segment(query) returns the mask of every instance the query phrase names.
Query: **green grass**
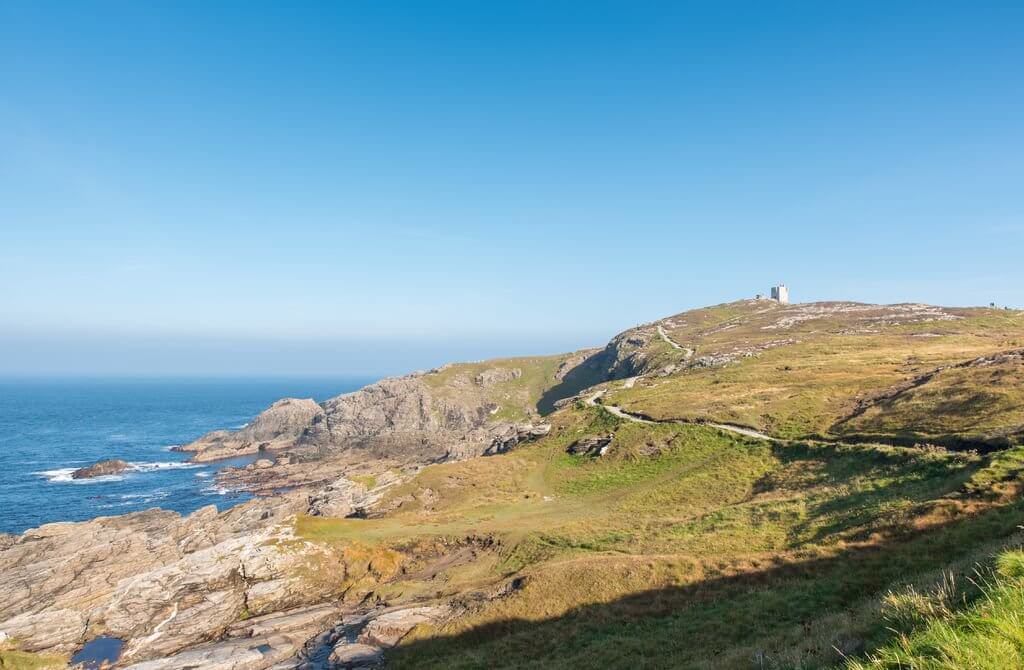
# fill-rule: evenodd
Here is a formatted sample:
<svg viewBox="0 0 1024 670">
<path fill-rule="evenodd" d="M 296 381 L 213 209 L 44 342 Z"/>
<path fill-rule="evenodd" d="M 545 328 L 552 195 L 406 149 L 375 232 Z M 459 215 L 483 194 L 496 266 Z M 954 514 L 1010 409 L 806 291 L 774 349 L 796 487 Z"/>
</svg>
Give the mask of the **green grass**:
<svg viewBox="0 0 1024 670">
<path fill-rule="evenodd" d="M 921 623 L 916 630 L 901 633 L 897 639 L 873 653 L 865 660 L 851 660 L 846 666 L 848 670 L 1001 670 L 1024 667 L 1024 552 L 1017 550 L 1001 553 L 996 561 L 997 569 L 993 575 L 982 579 L 980 594 L 969 606 L 959 609 L 944 602 L 942 597 L 901 594 L 890 601 L 916 611 L 912 621 Z"/>
<path fill-rule="evenodd" d="M 66 657 L 49 654 L 38 654 L 10 649 L 4 650 L 0 649 L 0 670 L 48 670 L 68 667 Z"/>
</svg>

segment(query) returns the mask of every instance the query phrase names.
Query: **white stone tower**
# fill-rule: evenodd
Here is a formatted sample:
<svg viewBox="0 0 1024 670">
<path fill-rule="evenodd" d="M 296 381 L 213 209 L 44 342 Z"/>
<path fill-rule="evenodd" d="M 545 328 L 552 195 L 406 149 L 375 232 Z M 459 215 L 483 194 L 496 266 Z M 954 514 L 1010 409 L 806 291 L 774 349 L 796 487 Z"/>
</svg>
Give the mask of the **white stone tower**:
<svg viewBox="0 0 1024 670">
<path fill-rule="evenodd" d="M 771 294 L 771 299 L 775 300 L 781 304 L 789 304 L 789 289 L 784 283 L 776 286 L 771 287 L 770 296 Z"/>
</svg>

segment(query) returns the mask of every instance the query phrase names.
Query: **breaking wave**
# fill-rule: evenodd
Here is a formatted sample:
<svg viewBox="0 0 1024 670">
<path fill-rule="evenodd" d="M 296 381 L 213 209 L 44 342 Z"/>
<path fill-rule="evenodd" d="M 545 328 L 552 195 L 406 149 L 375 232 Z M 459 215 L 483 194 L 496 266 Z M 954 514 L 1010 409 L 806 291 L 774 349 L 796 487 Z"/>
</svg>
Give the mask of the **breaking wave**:
<svg viewBox="0 0 1024 670">
<path fill-rule="evenodd" d="M 86 484 L 119 481 L 123 480 L 124 473 L 98 476 L 80 479 L 75 479 L 71 476 L 79 467 L 67 467 L 35 472 L 36 476 L 45 478 L 48 482 Z M 165 470 L 192 469 L 205 467 L 201 464 L 182 462 L 129 462 L 125 473 L 144 473 Z"/>
</svg>

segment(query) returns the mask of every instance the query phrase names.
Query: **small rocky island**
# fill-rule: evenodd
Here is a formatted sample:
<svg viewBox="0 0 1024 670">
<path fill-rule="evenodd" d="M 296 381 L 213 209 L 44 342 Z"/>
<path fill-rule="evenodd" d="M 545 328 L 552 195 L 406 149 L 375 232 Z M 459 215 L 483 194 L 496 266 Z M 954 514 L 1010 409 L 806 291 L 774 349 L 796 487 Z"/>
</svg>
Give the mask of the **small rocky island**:
<svg viewBox="0 0 1024 670">
<path fill-rule="evenodd" d="M 129 463 L 119 459 L 108 459 L 96 463 L 92 465 L 75 470 L 71 475 L 73 479 L 83 479 L 120 474 L 129 469 L 130 467 Z"/>
</svg>

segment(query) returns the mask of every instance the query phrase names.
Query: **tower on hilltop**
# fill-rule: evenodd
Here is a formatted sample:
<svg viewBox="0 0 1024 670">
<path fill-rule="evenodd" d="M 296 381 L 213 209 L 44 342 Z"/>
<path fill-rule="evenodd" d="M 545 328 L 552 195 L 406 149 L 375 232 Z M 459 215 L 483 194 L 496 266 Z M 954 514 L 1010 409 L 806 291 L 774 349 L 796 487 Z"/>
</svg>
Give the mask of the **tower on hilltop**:
<svg viewBox="0 0 1024 670">
<path fill-rule="evenodd" d="M 771 298 L 781 304 L 789 304 L 789 289 L 784 283 L 776 286 L 771 287 L 770 294 Z"/>
</svg>

